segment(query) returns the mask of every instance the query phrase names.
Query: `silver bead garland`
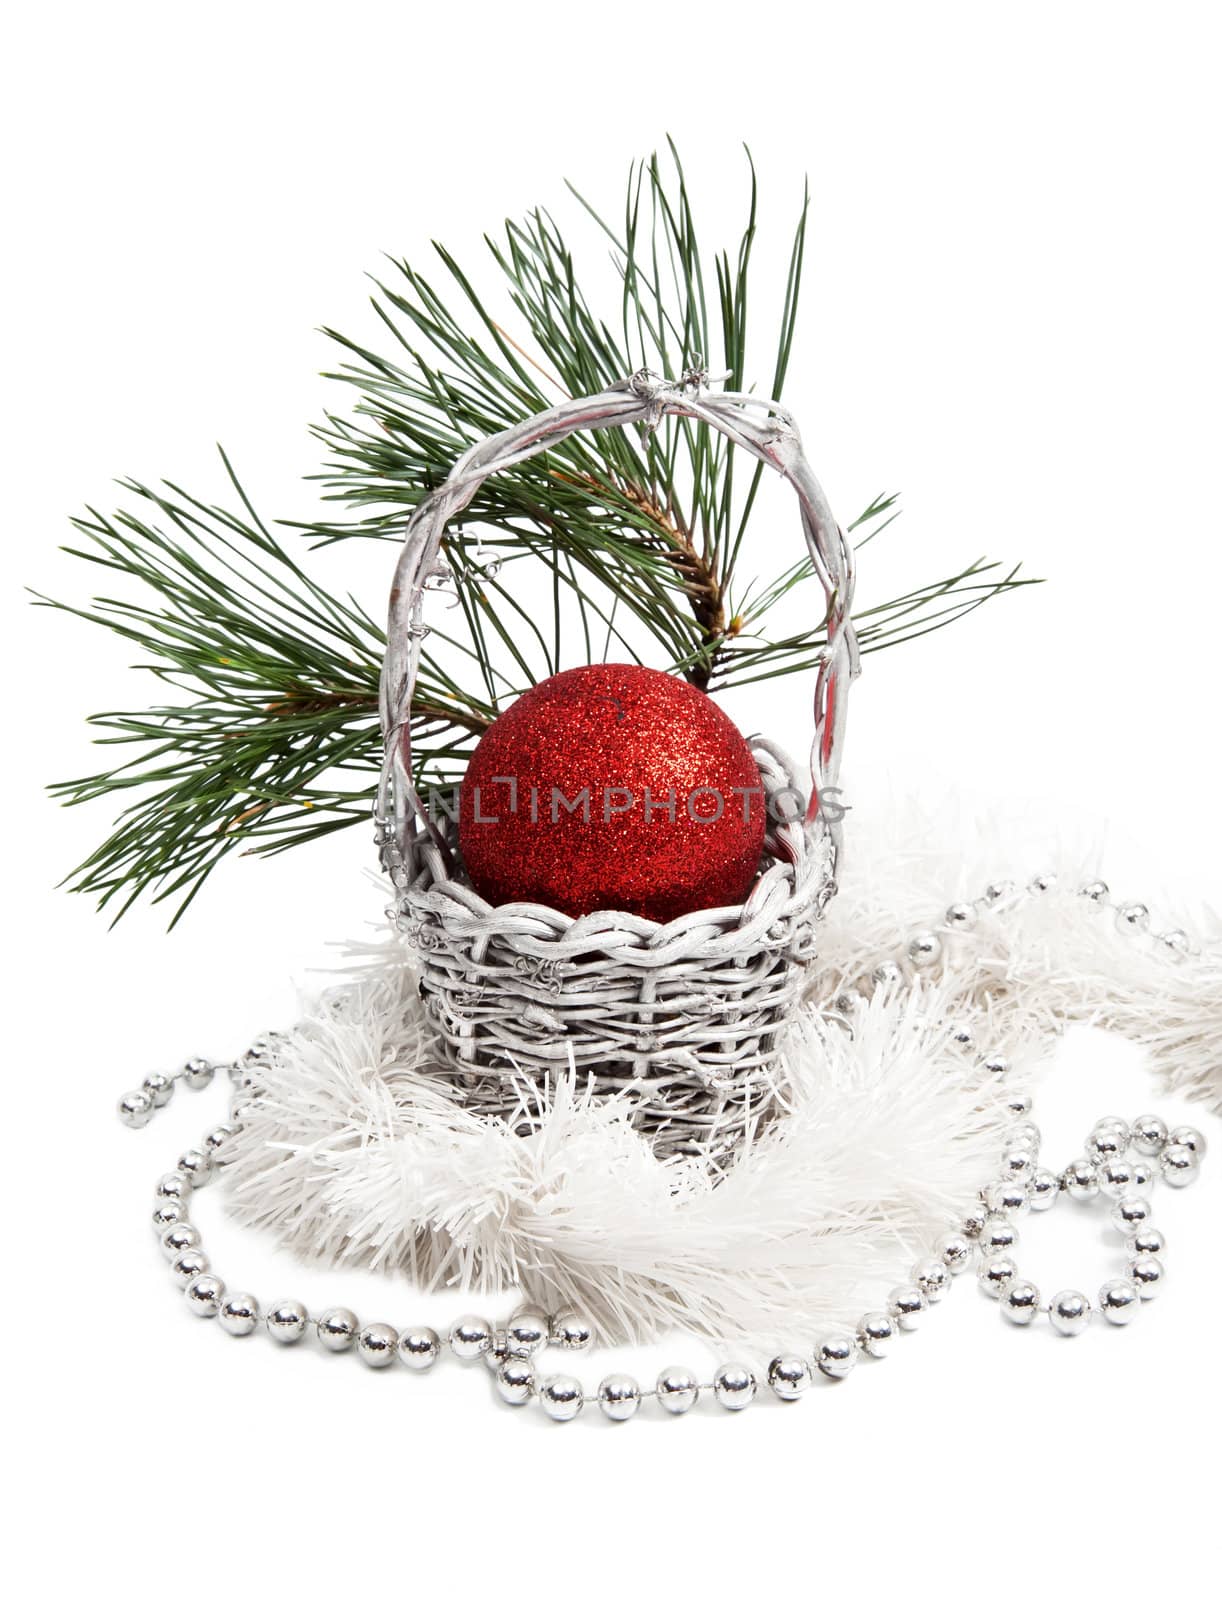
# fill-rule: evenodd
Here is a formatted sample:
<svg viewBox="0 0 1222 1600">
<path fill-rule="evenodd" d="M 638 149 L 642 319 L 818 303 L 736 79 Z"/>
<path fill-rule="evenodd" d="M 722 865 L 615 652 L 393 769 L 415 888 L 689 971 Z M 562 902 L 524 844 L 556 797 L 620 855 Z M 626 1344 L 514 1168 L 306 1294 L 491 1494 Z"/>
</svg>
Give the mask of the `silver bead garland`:
<svg viewBox="0 0 1222 1600">
<path fill-rule="evenodd" d="M 1076 1155 L 1059 1173 L 1039 1163 L 1041 1134 L 1030 1118 L 1030 1096 L 1006 1094 L 1004 1104 L 1016 1120 L 1003 1151 L 999 1176 L 968 1206 L 957 1231 L 944 1234 L 906 1282 L 893 1289 L 883 1310 L 862 1314 L 853 1334 L 828 1335 L 810 1353 L 779 1353 L 766 1365 L 766 1385 L 779 1400 L 792 1403 L 812 1387 L 816 1371 L 832 1383 L 850 1376 L 861 1354 L 883 1359 L 905 1333 L 913 1331 L 974 1261 L 979 1284 L 1013 1326 L 1030 1326 L 1043 1316 L 1060 1335 L 1075 1336 L 1087 1329 L 1097 1311 L 1106 1322 L 1123 1327 L 1161 1290 L 1165 1279 L 1165 1238 L 1152 1224 L 1151 1192 L 1157 1177 L 1175 1189 L 1194 1183 L 1207 1147 L 1203 1133 L 1185 1124 L 1171 1129 L 1156 1115 L 1099 1118 Z M 193 1193 L 211 1180 L 241 1122 L 241 1094 L 251 1089 L 250 1067 L 270 1058 L 275 1036 L 270 1034 L 227 1069 L 235 1095 L 230 1121 L 214 1127 L 156 1183 L 152 1222 L 173 1277 L 191 1310 L 240 1338 L 262 1330 L 278 1343 L 296 1344 L 312 1329 L 321 1348 L 336 1355 L 354 1349 L 372 1370 L 400 1365 L 415 1373 L 430 1370 L 446 1350 L 463 1363 L 487 1365 L 501 1400 L 516 1408 L 537 1400 L 543 1413 L 559 1423 L 574 1420 L 585 1410 L 586 1390 L 578 1378 L 536 1372 L 535 1361 L 549 1349 L 579 1355 L 594 1346 L 593 1328 L 578 1310 L 567 1308 L 549 1317 L 537 1307 L 522 1306 L 499 1327 L 478 1314 L 457 1318 L 445 1336 L 422 1324 L 400 1331 L 386 1322 L 363 1323 L 351 1309 L 336 1305 L 313 1317 L 299 1300 L 279 1299 L 263 1314 L 254 1295 L 230 1292 L 212 1269 L 188 1210 Z M 1017 1219 L 1051 1209 L 1062 1195 L 1080 1203 L 1103 1203 L 1126 1254 L 1123 1274 L 1103 1282 L 1094 1304 L 1082 1290 L 1062 1289 L 1045 1301 L 1036 1285 L 1020 1275 L 1013 1255 L 1020 1243 Z M 703 1383 L 686 1367 L 667 1366 L 649 1388 L 627 1373 L 610 1374 L 593 1387 L 593 1409 L 612 1422 L 628 1421 L 649 1400 L 671 1415 L 683 1415 L 708 1393 L 727 1411 L 743 1410 L 755 1400 L 760 1384 L 749 1366 L 727 1362 Z M 947 938 L 975 930 L 980 908 L 998 909 L 1016 898 L 1012 884 L 995 882 L 975 901 L 950 905 L 942 927 L 918 931 L 905 948 L 909 968 L 921 973 L 945 959 Z M 196 1056 L 172 1074 L 152 1073 L 117 1105 L 127 1126 L 142 1127 L 172 1098 L 177 1082 L 201 1091 L 222 1068 Z M 1176 960 L 1195 953 L 1183 930 L 1151 934 L 1147 907 L 1133 902 L 1116 909 L 1117 931 L 1150 938 Z M 985 1084 L 1004 1092 L 1007 1059 L 993 1052 L 975 1059 Z M 907 979 L 901 961 L 886 960 L 871 975 L 875 987 L 900 985 Z M 1110 904 L 1107 884 L 1095 880 L 1077 892 L 1092 911 Z M 975 1043 L 970 1026 L 955 1023 L 951 1041 L 970 1054 Z M 1032 878 L 1025 892 L 1043 897 L 1056 887 L 1051 873 Z"/>
</svg>

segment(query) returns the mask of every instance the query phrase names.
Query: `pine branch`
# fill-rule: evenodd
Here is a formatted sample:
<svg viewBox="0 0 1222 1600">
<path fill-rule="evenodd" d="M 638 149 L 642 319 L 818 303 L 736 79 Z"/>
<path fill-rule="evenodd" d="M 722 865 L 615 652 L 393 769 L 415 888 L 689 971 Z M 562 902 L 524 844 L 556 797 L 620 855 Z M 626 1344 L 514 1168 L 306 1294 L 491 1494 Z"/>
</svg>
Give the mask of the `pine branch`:
<svg viewBox="0 0 1222 1600">
<path fill-rule="evenodd" d="M 571 190 L 611 244 L 622 287 L 619 337 L 590 309 L 579 283 L 574 255 L 553 217 L 540 210 L 486 242 L 522 331 L 520 339 L 505 332 L 506 316 L 487 309 L 452 253 L 434 245 L 451 288 L 472 315 L 477 330 L 468 331 L 434 285 L 406 261 L 395 262 L 397 280 L 379 284 L 374 308 L 408 360 L 394 362 L 329 329 L 330 336 L 353 358 L 330 375 L 361 390 L 354 418 L 331 416 L 319 433 L 333 457 L 324 479 L 329 497 L 374 510 L 355 522 L 313 524 L 312 530 L 325 540 L 351 536 L 401 536 L 404 516 L 443 479 L 453 461 L 470 443 L 570 394 L 597 391 L 644 365 L 674 378 L 704 357 L 729 369 L 732 383 L 745 382 L 748 275 L 757 222 L 757 188 L 751 166 L 748 216 L 734 256 L 718 254 L 715 268 L 720 327 L 712 326 L 701 251 L 682 167 L 672 145 L 673 174 L 656 157 L 631 169 L 623 229 L 617 232 L 575 188 Z M 468 528 L 495 532 L 541 556 L 552 546 L 563 556 L 563 582 L 580 591 L 595 583 L 642 625 L 698 686 L 707 687 L 727 631 L 727 604 L 746 519 L 763 468 L 756 463 L 739 506 L 727 441 L 683 419 L 669 419 L 655 435 L 632 436 L 622 429 L 575 437 L 487 481 L 451 528 L 455 540 Z M 805 199 L 797 225 L 773 367 L 772 397 L 779 399 L 792 346 L 807 215 Z"/>
<path fill-rule="evenodd" d="M 237 511 L 207 505 L 177 488 L 127 484 L 138 510 L 76 520 L 84 542 L 70 552 L 119 580 L 121 592 L 80 608 L 37 597 L 135 644 L 168 698 L 141 712 L 104 712 L 90 720 L 117 763 L 51 789 L 66 805 L 107 798 L 123 805 L 111 834 L 66 880 L 121 913 L 141 894 L 178 901 L 175 921 L 227 853 L 273 854 L 368 817 L 381 756 L 377 711 L 383 632 L 354 598 L 337 599 L 316 574 L 321 557 L 260 520 L 226 462 Z M 653 434 L 617 429 L 576 436 L 487 480 L 447 532 L 445 558 L 453 577 L 450 607 L 437 607 L 413 702 L 413 776 L 422 788 L 456 781 L 477 738 L 514 695 L 562 667 L 611 655 L 673 670 L 709 692 L 812 669 L 826 640 L 823 596 L 814 589 L 815 622 L 794 632 L 776 629 L 775 610 L 815 581 L 806 561 L 739 578 L 762 465 L 736 475 L 734 453 L 720 434 L 671 417 Z M 806 240 L 808 195 L 796 219 L 777 323 L 762 362 L 748 345 L 748 307 L 759 198 L 751 158 L 746 216 L 736 244 L 709 255 L 700 242 L 684 171 L 672 144 L 666 166 L 656 156 L 631 168 L 621 219 L 613 224 L 571 185 L 580 215 L 610 252 L 620 287 L 615 315 L 588 302 L 574 251 L 551 214 L 539 209 L 485 241 L 504 296 L 491 307 L 451 251 L 435 243 L 439 285 L 401 259 L 371 301 L 391 347 L 388 355 L 328 329 L 345 359 L 331 376 L 358 395 L 352 415 L 329 415 L 317 433 L 328 449 L 323 498 L 346 506 L 350 519 L 303 525 L 315 545 L 358 536 L 401 540 L 407 517 L 471 444 L 568 395 L 597 391 L 644 365 L 673 378 L 703 359 L 742 389 L 753 371 L 771 371 L 771 397 L 780 398 L 794 348 Z M 981 561 L 856 614 L 863 650 L 881 650 L 941 627 L 1029 580 Z M 895 522 L 895 496 L 876 498 L 851 527 L 862 549 Z M 550 587 L 550 608 L 540 608 L 540 577 Z"/>
<path fill-rule="evenodd" d="M 368 819 L 380 760 L 378 681 L 385 636 L 354 600 L 339 600 L 297 562 L 254 513 L 226 461 L 243 515 L 206 505 L 169 484 L 160 492 L 132 482 L 126 486 L 148 513 L 91 514 L 73 522 L 85 542 L 68 552 L 153 594 L 152 604 L 102 595 L 85 609 L 37 596 L 37 602 L 79 616 L 138 646 L 147 659 L 142 666 L 179 697 L 139 712 L 107 711 L 90 718 L 100 745 L 117 748 L 117 765 L 51 786 L 51 792 L 69 806 L 101 798 L 125 802 L 113 832 L 65 881 L 116 909 L 116 920 L 141 893 L 179 900 L 175 922 L 221 859 L 235 849 L 266 855 Z M 466 749 L 495 715 L 490 703 L 462 688 L 429 654 L 422 663 L 413 742 L 421 768 L 438 767 L 438 776 L 460 770 Z"/>
</svg>

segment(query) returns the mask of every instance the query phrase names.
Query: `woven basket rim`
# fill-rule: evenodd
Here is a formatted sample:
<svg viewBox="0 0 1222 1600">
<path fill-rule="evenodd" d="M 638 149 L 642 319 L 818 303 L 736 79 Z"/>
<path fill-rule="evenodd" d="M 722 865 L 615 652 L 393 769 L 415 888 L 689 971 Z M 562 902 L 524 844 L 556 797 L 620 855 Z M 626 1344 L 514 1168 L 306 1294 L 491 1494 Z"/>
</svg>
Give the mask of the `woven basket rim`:
<svg viewBox="0 0 1222 1600">
<path fill-rule="evenodd" d="M 568 955 L 601 949 L 623 955 L 632 950 L 655 953 L 664 949 L 672 959 L 689 943 L 706 955 L 714 939 L 747 945 L 760 939 L 760 931 L 812 908 L 815 916 L 835 891 L 831 870 L 832 846 L 827 836 L 795 822 L 784 823 L 768 836 L 774 847 L 771 862 L 767 857 L 746 898 L 741 902 L 694 911 L 663 922 L 612 908 L 576 916 L 540 902 L 516 901 L 494 905 L 479 894 L 466 875 L 452 873 L 445 855 L 422 830 L 414 833 L 410 845 L 415 873 L 400 854 L 400 898 L 416 912 L 442 917 L 454 932 L 457 924 L 468 921 L 467 937 L 498 937 L 530 943 L 545 940 Z M 765 738 L 749 739 L 766 792 L 778 793 L 796 785 L 797 766 Z M 452 818 L 445 829 L 455 862 L 460 861 Z"/>
</svg>

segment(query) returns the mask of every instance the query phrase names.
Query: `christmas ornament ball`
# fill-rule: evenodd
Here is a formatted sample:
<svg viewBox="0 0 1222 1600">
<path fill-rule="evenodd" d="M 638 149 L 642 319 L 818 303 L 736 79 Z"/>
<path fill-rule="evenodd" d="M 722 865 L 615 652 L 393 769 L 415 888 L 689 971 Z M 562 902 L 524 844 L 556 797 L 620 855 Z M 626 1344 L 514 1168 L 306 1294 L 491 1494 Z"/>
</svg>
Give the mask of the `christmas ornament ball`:
<svg viewBox="0 0 1222 1600">
<path fill-rule="evenodd" d="M 742 733 L 709 697 L 679 678 L 634 664 L 597 664 L 564 671 L 529 689 L 488 728 L 472 755 L 460 794 L 459 843 L 472 886 L 491 903 L 538 902 L 576 916 L 607 909 L 621 910 L 662 922 L 696 911 L 743 902 L 758 871 L 766 827 L 766 803 L 758 768 Z"/>
</svg>

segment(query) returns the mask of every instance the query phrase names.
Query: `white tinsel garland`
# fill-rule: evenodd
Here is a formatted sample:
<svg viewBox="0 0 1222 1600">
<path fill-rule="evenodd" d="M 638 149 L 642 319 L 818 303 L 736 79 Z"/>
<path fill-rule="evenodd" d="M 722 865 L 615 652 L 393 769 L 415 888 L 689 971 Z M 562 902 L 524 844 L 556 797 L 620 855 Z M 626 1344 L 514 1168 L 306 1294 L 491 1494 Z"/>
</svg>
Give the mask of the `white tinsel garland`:
<svg viewBox="0 0 1222 1600">
<path fill-rule="evenodd" d="M 1222 1112 L 1222 923 L 1208 910 L 1185 932 L 1193 954 L 1186 958 L 1157 936 L 1173 930 L 1175 921 L 1151 906 L 1150 933 L 1123 933 L 1116 912 L 1125 897 L 1112 895 L 1104 906 L 1092 907 L 1077 891 L 1098 877 L 1098 861 L 1064 846 L 1030 856 L 1031 846 L 1006 842 L 1001 826 L 991 829 L 966 859 L 961 849 L 931 849 L 934 821 L 897 805 L 850 859 L 851 874 L 821 930 L 816 993 L 825 999 L 843 986 L 863 983 L 884 954 L 901 956 L 915 929 L 937 925 L 950 902 L 975 899 L 989 883 L 1013 883 L 996 914 L 984 914 L 970 939 L 946 938 L 947 959 L 937 970 L 937 985 L 951 1008 L 985 1008 L 1007 1049 L 1053 1039 L 1075 1022 L 1108 1028 L 1144 1046 L 1164 1087 Z M 1053 886 L 1047 894 L 1031 893 L 1032 858 L 1047 872 Z"/>
<path fill-rule="evenodd" d="M 313 1259 L 405 1273 L 423 1285 L 498 1291 L 514 1286 L 549 1309 L 576 1303 L 612 1342 L 685 1329 L 742 1352 L 806 1345 L 875 1302 L 963 1211 L 996 1167 L 1007 1119 L 1003 1100 L 1033 1084 L 1052 1040 L 1069 1021 L 1101 1022 L 1147 1044 L 1167 1085 L 1218 1107 L 1222 1090 L 1222 954 L 1216 941 L 1184 960 L 1152 937 L 1119 934 L 1113 909 L 1097 912 L 1075 892 L 1083 871 L 1063 873 L 1064 888 L 1007 897 L 969 935 L 943 934 L 947 957 L 930 975 L 896 992 L 870 991 L 869 975 L 881 960 L 901 957 L 915 930 L 937 924 L 948 901 L 980 893 L 947 870 L 942 884 L 928 854 L 895 846 L 846 884 L 822 931 L 818 976 L 789 1043 L 783 1087 L 791 1112 L 757 1135 L 724 1177 L 698 1158 L 660 1164 L 630 1124 L 630 1105 L 591 1099 L 569 1081 L 532 1109 L 534 1129 L 474 1118 L 430 1070 L 430 1045 L 408 952 L 392 938 L 377 950 L 358 981 L 333 992 L 280 1042 L 250 1101 L 225 1176 L 234 1211 Z M 968 1020 L 981 1050 L 1000 1049 L 1013 1063 L 1002 1088 L 989 1085 L 950 1037 L 950 1019 Z M 861 996 L 844 1017 L 834 1002 L 849 989 Z"/>
</svg>

